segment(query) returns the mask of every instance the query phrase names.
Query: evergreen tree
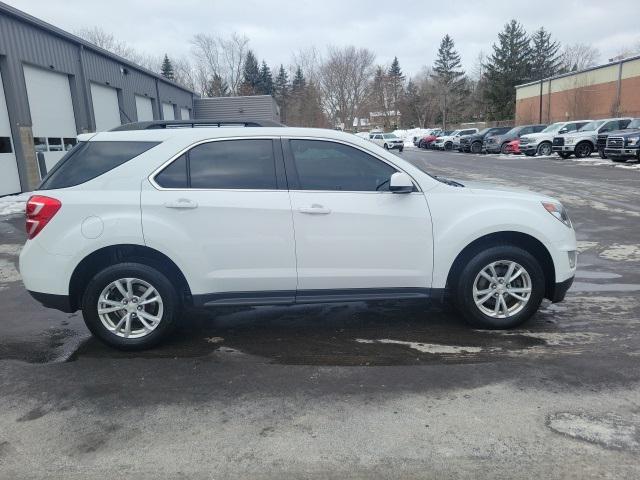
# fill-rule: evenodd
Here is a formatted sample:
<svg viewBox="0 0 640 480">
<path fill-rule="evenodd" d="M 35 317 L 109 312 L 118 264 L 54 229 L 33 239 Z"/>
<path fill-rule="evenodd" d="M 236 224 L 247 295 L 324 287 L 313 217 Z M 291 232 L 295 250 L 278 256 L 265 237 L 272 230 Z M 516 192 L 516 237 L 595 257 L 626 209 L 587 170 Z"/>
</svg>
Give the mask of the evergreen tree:
<svg viewBox="0 0 640 480">
<path fill-rule="evenodd" d="M 300 66 L 297 66 L 293 81 L 292 82 L 292 93 L 296 93 L 302 91 L 306 86 L 306 80 Z"/>
<path fill-rule="evenodd" d="M 173 66 L 167 54 L 165 54 L 161 66 L 161 75 L 166 78 L 170 80 L 174 80 L 175 76 Z"/>
<path fill-rule="evenodd" d="M 560 43 L 551 40 L 551 34 L 542 27 L 534 33 L 531 38 L 531 54 L 530 61 L 531 65 L 530 80 L 534 81 L 543 79 L 543 78 L 555 75 L 560 72 L 562 60 L 559 53 Z"/>
<path fill-rule="evenodd" d="M 267 65 L 265 61 L 263 61 L 261 66 L 259 79 L 258 92 L 256 93 L 267 95 L 272 95 L 274 90 L 274 84 L 272 74 L 270 69 Z"/>
<path fill-rule="evenodd" d="M 432 77 L 436 84 L 436 91 L 439 97 L 443 129 L 445 129 L 449 120 L 450 113 L 458 109 L 465 93 L 465 87 L 466 83 L 465 72 L 462 68 L 461 57 L 455 48 L 455 44 L 452 38 L 446 34 L 441 41 L 437 57 L 434 63 Z"/>
<path fill-rule="evenodd" d="M 386 129 L 390 126 L 389 117 L 389 111 L 388 84 L 388 77 L 382 66 L 377 66 L 372 83 L 370 91 L 371 93 L 371 105 L 375 111 L 382 113 L 384 119 L 384 123 L 383 127 Z"/>
<path fill-rule="evenodd" d="M 243 71 L 243 81 L 241 87 L 241 93 L 244 95 L 255 95 L 258 91 L 260 83 L 260 71 L 257 60 L 254 54 L 251 50 L 248 50 L 245 59 Z"/>
<path fill-rule="evenodd" d="M 404 92 L 404 84 L 405 78 L 400 67 L 399 62 L 397 57 L 395 57 L 387 73 L 387 79 L 389 102 L 390 109 L 394 111 L 396 122 L 396 127 L 398 127 L 397 122 L 399 119 L 399 112 L 400 106 Z"/>
<path fill-rule="evenodd" d="M 206 97 L 222 97 L 229 96 L 229 88 L 227 82 L 218 74 L 214 74 L 212 78 L 209 82 L 206 91 L 204 92 Z"/>
<path fill-rule="evenodd" d="M 282 64 L 281 65 L 274 83 L 274 96 L 280 108 L 280 115 L 282 123 L 286 123 L 287 119 L 287 111 L 290 92 L 289 93 L 290 88 L 289 84 L 288 75 Z"/>
<path fill-rule="evenodd" d="M 488 114 L 491 120 L 509 119 L 513 118 L 515 111 L 515 86 L 527 82 L 531 76 L 530 57 L 531 51 L 529 39 L 522 25 L 515 20 L 511 20 L 498 35 L 498 43 L 493 45 L 493 52 L 486 65 L 486 85 L 485 94 L 489 109 Z"/>
</svg>

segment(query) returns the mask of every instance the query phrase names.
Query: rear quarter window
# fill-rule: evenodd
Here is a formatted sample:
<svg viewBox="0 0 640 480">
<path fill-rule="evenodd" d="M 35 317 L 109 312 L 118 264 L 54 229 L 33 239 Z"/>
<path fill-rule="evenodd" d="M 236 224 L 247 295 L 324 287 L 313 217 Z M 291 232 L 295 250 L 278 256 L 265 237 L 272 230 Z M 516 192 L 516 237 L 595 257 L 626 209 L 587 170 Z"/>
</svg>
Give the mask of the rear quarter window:
<svg viewBox="0 0 640 480">
<path fill-rule="evenodd" d="M 159 144 L 159 142 L 113 141 L 95 141 L 93 142 L 83 142 L 77 145 L 62 158 L 54 168 L 44 179 L 38 189 L 47 190 L 71 187 L 84 183 L 108 172 L 136 157 Z"/>
</svg>

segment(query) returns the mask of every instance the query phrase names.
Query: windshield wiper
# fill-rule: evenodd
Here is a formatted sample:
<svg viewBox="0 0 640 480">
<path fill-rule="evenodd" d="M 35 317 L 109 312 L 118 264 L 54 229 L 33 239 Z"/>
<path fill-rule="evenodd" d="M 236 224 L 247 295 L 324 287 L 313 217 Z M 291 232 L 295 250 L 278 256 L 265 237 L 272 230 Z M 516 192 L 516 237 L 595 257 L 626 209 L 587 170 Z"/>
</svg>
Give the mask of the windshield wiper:
<svg viewBox="0 0 640 480">
<path fill-rule="evenodd" d="M 437 176 L 434 176 L 434 178 L 442 183 L 446 184 L 450 186 L 459 187 L 463 187 L 465 186 L 461 183 L 457 182 L 453 180 L 448 179 Z"/>
</svg>

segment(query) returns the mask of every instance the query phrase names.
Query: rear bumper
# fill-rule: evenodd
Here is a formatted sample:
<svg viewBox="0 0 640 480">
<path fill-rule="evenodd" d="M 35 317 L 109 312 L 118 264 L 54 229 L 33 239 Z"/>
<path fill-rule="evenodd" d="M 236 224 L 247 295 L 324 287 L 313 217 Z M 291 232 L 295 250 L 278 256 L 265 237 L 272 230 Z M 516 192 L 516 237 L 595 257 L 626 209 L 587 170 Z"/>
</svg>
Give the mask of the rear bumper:
<svg viewBox="0 0 640 480">
<path fill-rule="evenodd" d="M 567 292 L 573 284 L 574 278 L 573 276 L 561 282 L 555 283 L 553 290 L 550 295 L 549 298 L 553 303 L 557 303 L 563 301 L 565 297 Z"/>
<path fill-rule="evenodd" d="M 60 295 L 29 291 L 29 294 L 37 301 L 45 307 L 54 309 L 62 311 L 62 312 L 71 313 L 75 312 L 77 309 L 72 307 L 69 295 Z"/>
</svg>

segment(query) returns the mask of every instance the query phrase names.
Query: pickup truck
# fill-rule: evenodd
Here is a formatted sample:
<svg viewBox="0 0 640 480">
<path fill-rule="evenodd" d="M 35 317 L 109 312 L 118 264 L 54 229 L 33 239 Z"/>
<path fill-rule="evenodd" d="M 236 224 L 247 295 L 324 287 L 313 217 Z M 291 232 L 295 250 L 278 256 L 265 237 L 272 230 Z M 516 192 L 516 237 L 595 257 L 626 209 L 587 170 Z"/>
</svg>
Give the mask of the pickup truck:
<svg viewBox="0 0 640 480">
<path fill-rule="evenodd" d="M 562 122 L 557 122 L 548 126 L 543 130 L 537 133 L 522 135 L 520 139 L 520 148 L 521 152 L 528 156 L 532 156 L 536 155 L 543 156 L 547 156 L 553 154 L 552 145 L 553 139 L 556 135 L 574 132 L 593 120 L 578 120 L 580 121 Z"/>
<path fill-rule="evenodd" d="M 454 147 L 454 143 L 459 143 L 459 138 L 464 135 L 469 135 L 474 134 L 478 132 L 478 128 L 473 128 L 471 129 L 460 129 L 453 131 L 450 135 L 442 136 L 438 137 L 433 144 L 433 148 L 441 150 L 452 150 Z"/>
<path fill-rule="evenodd" d="M 514 127 L 509 126 L 507 127 L 496 127 L 486 128 L 475 134 L 464 136 L 460 138 L 460 151 L 475 153 L 481 153 L 484 139 L 492 136 L 505 134 Z"/>
<path fill-rule="evenodd" d="M 640 161 L 640 118 L 636 118 L 629 123 L 624 129 L 610 132 L 598 136 L 598 143 L 600 143 L 602 136 L 606 136 L 604 152 L 605 158 L 609 158 L 615 162 L 625 162 L 630 159 L 635 159 Z"/>
<path fill-rule="evenodd" d="M 596 144 L 598 135 L 626 128 L 633 118 L 613 118 L 597 120 L 592 121 L 586 124 L 575 132 L 555 136 L 553 139 L 552 149 L 562 158 L 567 159 L 573 154 L 578 158 L 589 157 L 597 148 Z"/>
</svg>

